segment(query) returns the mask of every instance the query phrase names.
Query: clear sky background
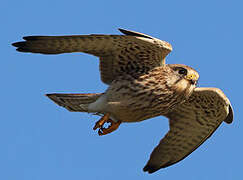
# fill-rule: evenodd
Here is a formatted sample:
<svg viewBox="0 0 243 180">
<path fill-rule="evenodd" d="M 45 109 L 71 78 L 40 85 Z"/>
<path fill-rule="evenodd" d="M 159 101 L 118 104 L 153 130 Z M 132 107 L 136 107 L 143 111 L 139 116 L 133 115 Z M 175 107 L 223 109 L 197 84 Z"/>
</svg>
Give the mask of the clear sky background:
<svg viewBox="0 0 243 180">
<path fill-rule="evenodd" d="M 170 0 L 164 1 L 126 0 L 120 1 L 102 0 L 70 0 L 66 1 L 56 0 L 42 0 L 38 1 L 30 0 L 3 0 L 0 7 L 1 33 L 0 45 L 1 49 L 0 72 L 1 81 L 0 107 L 1 111 L 0 130 L 0 179 L 5 180 L 72 180 L 85 179 L 94 180 L 98 179 L 103 180 L 114 179 L 118 180 L 131 179 L 165 179 L 204 180 L 214 179 L 227 180 L 231 179 L 238 180 L 243 178 L 243 139 L 243 129 L 241 121 L 243 114 L 242 94 L 243 62 L 242 48 L 243 36 L 243 2 L 239 0 Z M 124 28 L 142 32 L 169 42 L 173 45 L 173 50 L 167 59 L 167 63 L 181 63 L 194 67 L 200 74 L 200 80 L 199 85 L 205 87 L 217 87 L 223 90 L 231 101 L 235 114 L 234 122 L 230 125 L 223 123 L 217 130 L 210 139 L 188 157 L 179 163 L 150 175 L 141 171 L 147 161 L 151 152 L 168 130 L 168 122 L 166 118 L 159 117 L 141 123 L 127 124 L 122 124 L 117 131 L 106 136 L 100 137 L 92 129 L 99 117 L 80 113 L 72 113 L 56 105 L 43 95 L 47 93 L 60 92 L 86 93 L 103 92 L 108 88 L 100 80 L 97 57 L 78 53 L 49 56 L 37 54 L 27 54 L 16 52 L 10 43 L 21 40 L 22 36 L 31 35 L 61 35 L 98 33 L 105 34 L 119 34 L 117 28 Z"/>
</svg>

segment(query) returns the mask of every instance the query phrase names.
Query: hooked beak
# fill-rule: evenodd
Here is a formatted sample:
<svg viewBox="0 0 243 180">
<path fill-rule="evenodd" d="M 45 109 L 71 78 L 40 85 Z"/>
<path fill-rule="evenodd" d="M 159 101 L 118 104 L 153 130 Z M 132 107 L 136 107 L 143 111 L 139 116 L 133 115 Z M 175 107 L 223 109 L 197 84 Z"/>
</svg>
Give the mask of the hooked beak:
<svg viewBox="0 0 243 180">
<path fill-rule="evenodd" d="M 192 85 L 196 85 L 197 83 L 198 77 L 194 74 L 189 74 L 185 76 L 185 80 L 186 78 Z"/>
</svg>

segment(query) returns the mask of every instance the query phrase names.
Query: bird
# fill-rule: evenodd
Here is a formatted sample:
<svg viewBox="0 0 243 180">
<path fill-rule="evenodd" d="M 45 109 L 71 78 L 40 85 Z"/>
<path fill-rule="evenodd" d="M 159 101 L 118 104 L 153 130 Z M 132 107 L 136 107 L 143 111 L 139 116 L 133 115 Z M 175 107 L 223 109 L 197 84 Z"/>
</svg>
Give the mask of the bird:
<svg viewBox="0 0 243 180">
<path fill-rule="evenodd" d="M 102 117 L 95 123 L 94 130 L 98 129 L 98 134 L 102 136 L 117 130 L 121 123 L 140 122 L 158 116 L 166 116 L 169 120 L 169 130 L 152 152 L 148 161 L 143 170 L 149 173 L 153 173 L 162 168 L 168 167 L 184 159 L 196 149 L 210 137 L 223 121 L 229 124 L 233 122 L 233 109 L 229 100 L 221 89 L 210 87 L 198 87 L 197 83 L 199 78 L 198 72 L 191 67 L 181 64 L 165 64 L 165 58 L 172 50 L 171 44 L 167 42 L 142 33 L 124 29 L 119 29 L 122 35 L 108 35 L 98 34 L 82 35 L 60 36 L 29 36 L 23 37 L 24 41 L 16 42 L 12 44 L 18 52 L 49 54 L 57 54 L 77 52 L 81 52 L 90 54 L 99 57 L 99 67 L 101 79 L 108 87 L 106 91 L 102 93 L 81 93 L 77 94 L 67 93 L 57 93 L 45 94 L 54 102 L 72 112 L 81 112 L 92 113 Z M 109 126 L 105 126 L 108 122 Z"/>
</svg>

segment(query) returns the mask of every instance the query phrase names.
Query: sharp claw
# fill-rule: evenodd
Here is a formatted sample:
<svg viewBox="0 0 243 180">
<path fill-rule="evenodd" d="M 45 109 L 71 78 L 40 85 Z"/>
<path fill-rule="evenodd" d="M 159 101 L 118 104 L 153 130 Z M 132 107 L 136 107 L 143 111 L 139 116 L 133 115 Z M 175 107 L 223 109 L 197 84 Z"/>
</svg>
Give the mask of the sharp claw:
<svg viewBox="0 0 243 180">
<path fill-rule="evenodd" d="M 111 131 L 107 128 L 100 128 L 98 131 L 98 135 L 101 136 L 111 133 L 113 131 Z"/>
<path fill-rule="evenodd" d="M 94 125 L 93 130 L 96 130 L 98 128 L 102 128 L 106 121 L 107 122 L 109 119 L 109 114 L 108 113 L 104 115 L 100 120 L 96 122 L 95 127 Z"/>
<path fill-rule="evenodd" d="M 98 120 L 93 128 L 93 130 L 97 130 L 95 129 L 100 128 L 102 127 L 99 123 L 99 122 Z"/>
<path fill-rule="evenodd" d="M 98 131 L 98 135 L 100 136 L 104 135 L 103 132 L 102 128 L 101 127 Z"/>
<path fill-rule="evenodd" d="M 103 127 L 99 129 L 98 133 L 99 135 L 100 136 L 108 134 L 114 131 L 118 128 L 121 123 L 122 122 L 115 122 L 117 123 L 112 122 L 111 125 L 110 124 L 108 128 L 103 128 Z"/>
<path fill-rule="evenodd" d="M 115 122 L 110 119 L 109 120 L 109 115 L 108 113 L 106 114 L 98 121 L 96 123 L 93 129 L 93 130 L 97 130 L 95 129 L 99 128 L 98 132 L 99 136 L 105 135 L 110 133 L 114 131 L 118 128 L 121 123 L 119 120 L 119 122 Z M 110 123 L 110 124 L 107 128 L 103 127 L 105 123 Z"/>
</svg>

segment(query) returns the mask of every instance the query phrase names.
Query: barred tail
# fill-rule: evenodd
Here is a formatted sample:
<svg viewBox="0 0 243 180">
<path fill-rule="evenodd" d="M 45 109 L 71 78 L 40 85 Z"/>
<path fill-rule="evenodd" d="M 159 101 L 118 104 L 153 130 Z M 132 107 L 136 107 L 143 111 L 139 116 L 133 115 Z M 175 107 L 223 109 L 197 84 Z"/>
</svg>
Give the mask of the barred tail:
<svg viewBox="0 0 243 180">
<path fill-rule="evenodd" d="M 96 93 L 78 94 L 68 94 L 56 93 L 54 94 L 46 94 L 46 96 L 50 98 L 52 100 L 58 105 L 63 107 L 70 111 L 75 112 L 88 112 L 88 108 L 89 104 L 94 102 L 104 93 Z"/>
</svg>

